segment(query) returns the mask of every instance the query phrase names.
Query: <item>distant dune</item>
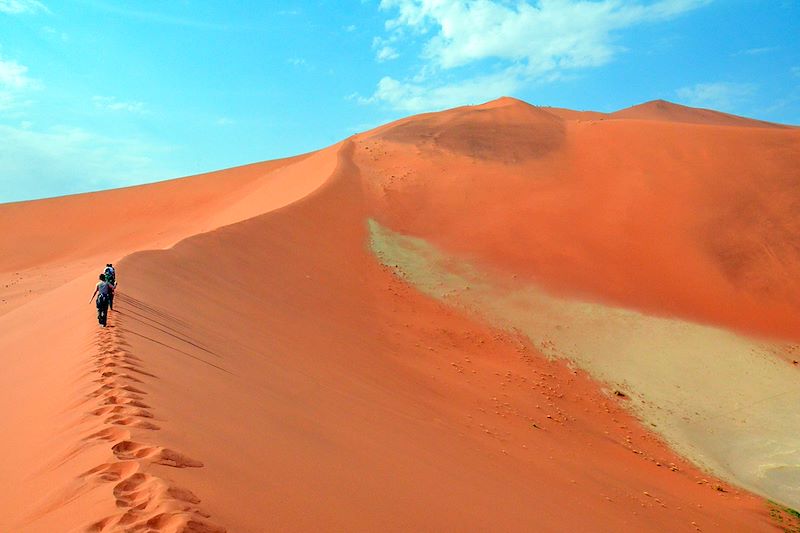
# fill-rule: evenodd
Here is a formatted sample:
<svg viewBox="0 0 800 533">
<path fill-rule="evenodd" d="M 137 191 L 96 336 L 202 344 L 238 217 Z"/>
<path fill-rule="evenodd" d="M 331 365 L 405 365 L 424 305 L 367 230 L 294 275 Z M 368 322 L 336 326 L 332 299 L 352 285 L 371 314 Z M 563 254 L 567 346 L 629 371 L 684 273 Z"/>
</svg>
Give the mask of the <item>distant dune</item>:
<svg viewBox="0 0 800 533">
<path fill-rule="evenodd" d="M 800 506 L 800 458 L 796 450 L 800 319 L 800 129 L 657 101 L 608 114 L 539 107 L 508 97 L 490 103 L 405 118 L 311 154 L 144 186 L 0 206 L 0 361 L 0 413 L 6 429 L 0 443 L 0 531 L 149 531 L 180 532 L 486 530 L 499 531 L 773 531 L 793 520 L 779 505 Z M 98 328 L 89 295 L 106 262 L 116 263 L 120 285 L 108 329 Z"/>
<path fill-rule="evenodd" d="M 612 118 L 621 118 L 647 120 L 679 122 L 697 124 L 719 126 L 752 127 L 787 128 L 789 126 L 737 116 L 707 109 L 689 107 L 662 100 L 656 100 L 618 111 L 608 116 Z"/>
</svg>

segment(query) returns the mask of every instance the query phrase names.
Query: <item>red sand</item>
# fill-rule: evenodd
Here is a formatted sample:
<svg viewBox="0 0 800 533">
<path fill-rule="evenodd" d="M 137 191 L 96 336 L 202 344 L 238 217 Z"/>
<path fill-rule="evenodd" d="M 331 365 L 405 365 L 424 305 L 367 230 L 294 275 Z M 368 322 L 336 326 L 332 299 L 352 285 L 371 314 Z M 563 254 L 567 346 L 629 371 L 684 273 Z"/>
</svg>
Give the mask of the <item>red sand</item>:
<svg viewBox="0 0 800 533">
<path fill-rule="evenodd" d="M 407 121 L 361 138 L 355 155 L 381 205 L 377 218 L 395 230 L 423 237 L 454 251 L 532 278 L 556 291 L 612 302 L 654 313 L 680 316 L 760 334 L 800 340 L 800 222 L 800 128 L 702 125 L 666 120 L 558 120 L 544 108 L 536 108 L 508 98 L 504 107 L 455 109 L 437 115 L 435 120 Z M 464 124 L 493 124 L 481 137 Z M 684 117 L 692 110 L 672 105 Z M 697 110 L 694 122 L 706 116 L 705 110 Z M 527 133 L 524 144 L 516 140 Z"/>
<path fill-rule="evenodd" d="M 606 396 L 598 385 L 560 363 L 549 362 L 521 341 L 475 322 L 405 286 L 375 261 L 366 245 L 367 216 L 564 290 L 764 332 L 796 336 L 798 291 L 785 281 L 798 272 L 793 213 L 799 136 L 796 129 L 726 127 L 634 119 L 577 122 L 505 98 L 490 105 L 407 119 L 309 156 L 149 186 L 0 207 L 3 240 L 0 272 L 29 272 L 41 287 L 0 316 L 0 415 L 8 428 L 0 442 L 0 531 L 253 531 L 276 530 L 756 531 L 773 529 L 764 501 L 706 477 L 674 455 L 624 410 L 624 400 Z M 120 291 L 108 330 L 98 330 L 88 300 L 99 266 L 124 254 L 168 246 L 188 236 L 171 249 L 137 252 L 119 262 Z M 755 197 L 770 214 L 766 223 L 740 203 Z M 57 270 L 61 264 L 84 265 L 94 260 L 70 282 Z M 110 234 L 93 223 L 98 210 L 112 221 Z M 753 244 L 774 231 L 768 255 Z"/>
</svg>

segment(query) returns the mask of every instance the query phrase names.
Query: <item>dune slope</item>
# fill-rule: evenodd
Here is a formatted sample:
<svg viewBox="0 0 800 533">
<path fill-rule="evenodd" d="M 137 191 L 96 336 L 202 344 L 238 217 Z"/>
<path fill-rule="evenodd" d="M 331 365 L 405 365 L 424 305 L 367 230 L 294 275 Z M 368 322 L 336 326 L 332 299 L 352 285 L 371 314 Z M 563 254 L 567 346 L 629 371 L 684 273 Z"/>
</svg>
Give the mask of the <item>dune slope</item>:
<svg viewBox="0 0 800 533">
<path fill-rule="evenodd" d="M 425 238 L 447 250 L 497 266 L 561 293 L 611 302 L 656 314 L 680 316 L 761 335 L 800 340 L 800 218 L 800 129 L 736 127 L 649 119 L 568 120 L 511 98 L 488 107 L 460 108 L 443 112 L 437 118 L 382 128 L 359 137 L 355 156 L 377 205 L 378 221 L 399 232 Z M 491 137 L 492 151 L 515 155 L 502 158 L 485 157 L 481 150 L 486 132 L 473 136 L 471 127 L 461 126 L 459 148 L 439 142 L 457 124 L 498 124 Z M 701 122 L 704 110 L 681 109 Z M 536 142 L 517 135 L 528 128 Z M 398 129 L 415 135 L 397 135 Z"/>
<path fill-rule="evenodd" d="M 143 459 L 139 471 L 190 489 L 201 501 L 202 512 L 233 531 L 332 529 L 337 530 L 475 529 L 561 531 L 565 529 L 637 531 L 691 528 L 693 522 L 719 531 L 745 525 L 750 531 L 770 528 L 759 500 L 698 484 L 701 475 L 653 438 L 585 376 L 542 357 L 524 342 L 473 322 L 403 285 L 376 262 L 367 247 L 367 211 L 356 167 L 349 161 L 352 145 L 343 150 L 337 174 L 325 187 L 294 206 L 184 241 L 169 251 L 135 253 L 120 264 L 129 281 L 118 315 L 121 339 L 152 376 L 143 379 L 148 400 L 158 407 L 159 431 L 133 430 L 130 447 L 179 450 L 203 466 L 179 469 Z M 169 510 L 169 502 L 155 497 L 134 519 L 143 522 Z"/>
</svg>

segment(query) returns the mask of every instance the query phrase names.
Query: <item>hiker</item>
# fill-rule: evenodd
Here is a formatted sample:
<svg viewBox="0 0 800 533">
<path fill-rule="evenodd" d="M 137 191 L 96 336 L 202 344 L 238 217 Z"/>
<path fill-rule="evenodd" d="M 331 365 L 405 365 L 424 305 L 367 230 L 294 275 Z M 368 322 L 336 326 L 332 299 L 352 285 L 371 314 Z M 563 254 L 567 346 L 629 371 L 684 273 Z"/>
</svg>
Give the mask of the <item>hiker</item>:
<svg viewBox="0 0 800 533">
<path fill-rule="evenodd" d="M 98 312 L 98 320 L 101 327 L 106 327 L 109 302 L 109 296 L 110 286 L 106 279 L 105 274 L 99 274 L 99 281 L 97 284 L 94 292 L 90 300 L 90 304 L 97 294 L 96 304 Z"/>
<path fill-rule="evenodd" d="M 115 270 L 112 264 L 110 263 L 105 266 L 104 274 L 106 278 L 106 281 L 109 285 L 108 300 L 109 305 L 109 309 L 113 311 L 114 293 L 117 285 L 115 275 Z"/>
<path fill-rule="evenodd" d="M 108 263 L 104 269 L 104 273 L 106 277 L 106 281 L 112 284 L 115 284 L 115 270 L 112 264 Z"/>
</svg>

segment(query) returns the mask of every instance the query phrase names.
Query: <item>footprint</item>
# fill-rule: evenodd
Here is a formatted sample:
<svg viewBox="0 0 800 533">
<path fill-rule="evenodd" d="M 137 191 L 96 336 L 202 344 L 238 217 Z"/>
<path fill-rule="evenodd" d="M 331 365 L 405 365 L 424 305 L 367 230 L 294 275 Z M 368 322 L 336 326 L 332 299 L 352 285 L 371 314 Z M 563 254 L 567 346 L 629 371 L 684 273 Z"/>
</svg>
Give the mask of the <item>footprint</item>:
<svg viewBox="0 0 800 533">
<path fill-rule="evenodd" d="M 106 419 L 104 423 L 122 426 L 126 426 L 150 430 L 159 430 L 161 427 L 146 420 L 142 420 L 129 416 L 117 415 L 113 415 Z"/>
<path fill-rule="evenodd" d="M 190 514 L 185 512 L 169 512 L 157 515 L 146 522 L 146 526 L 154 529 L 158 531 L 178 531 L 182 533 L 226 533 L 227 529 L 203 520 L 198 519 Z"/>
<path fill-rule="evenodd" d="M 103 401 L 103 405 L 117 405 L 122 406 L 142 408 L 146 409 L 150 407 L 150 406 L 141 401 L 139 398 L 127 398 L 114 395 L 106 397 Z"/>
<path fill-rule="evenodd" d="M 201 462 L 190 458 L 178 452 L 168 449 L 163 449 L 160 453 L 156 461 L 156 463 L 177 468 L 185 468 L 189 467 L 194 468 L 199 468 L 205 465 Z"/>
<path fill-rule="evenodd" d="M 115 371 L 107 371 L 102 373 L 100 379 L 95 380 L 96 383 L 106 383 L 113 382 L 117 380 L 127 380 L 138 383 L 143 383 L 143 381 L 136 377 L 128 375 L 130 374 L 119 373 Z"/>
<path fill-rule="evenodd" d="M 146 394 L 146 392 L 136 388 L 130 385 L 126 385 L 120 388 L 120 389 L 130 392 L 138 394 Z"/>
<path fill-rule="evenodd" d="M 150 459 L 155 463 L 176 468 L 199 468 L 205 466 L 202 462 L 192 459 L 185 455 L 170 449 L 142 444 L 131 441 L 122 441 L 113 446 L 112 450 L 116 457 L 122 460 L 133 460 Z"/>
<path fill-rule="evenodd" d="M 101 430 L 88 436 L 83 439 L 85 441 L 107 441 L 112 442 L 130 439 L 130 432 L 124 429 L 112 427 Z"/>
<path fill-rule="evenodd" d="M 172 499 L 186 502 L 194 504 L 198 504 L 202 501 L 193 493 L 190 490 L 174 486 L 167 489 L 167 495 Z"/>
<path fill-rule="evenodd" d="M 147 507 L 150 502 L 172 500 L 193 504 L 198 504 L 201 500 L 189 490 L 175 486 L 169 486 L 161 479 L 145 473 L 137 473 L 115 485 L 114 492 L 119 507 L 138 507 Z"/>
<path fill-rule="evenodd" d="M 158 448 L 129 441 L 122 441 L 113 446 L 112 450 L 116 457 L 122 460 L 134 460 L 147 458 L 155 455 L 159 453 Z"/>
<path fill-rule="evenodd" d="M 86 528 L 87 533 L 100 533 L 107 530 L 109 528 L 116 522 L 116 517 L 108 517 L 92 524 Z"/>
<path fill-rule="evenodd" d="M 91 414 L 98 416 L 102 416 L 111 413 L 115 414 L 120 412 L 124 410 L 124 406 L 106 406 L 104 407 L 98 408 L 92 411 L 91 410 Z"/>
<path fill-rule="evenodd" d="M 128 477 L 135 473 L 140 467 L 139 463 L 135 461 L 124 461 L 122 462 L 108 463 L 100 465 L 80 475 L 79 477 L 104 482 L 115 482 Z"/>
<path fill-rule="evenodd" d="M 117 484 L 113 491 L 118 507 L 127 507 L 139 510 L 146 508 L 148 503 L 154 499 L 153 489 L 148 487 L 153 485 L 155 477 L 142 473 L 136 473 Z"/>
</svg>

